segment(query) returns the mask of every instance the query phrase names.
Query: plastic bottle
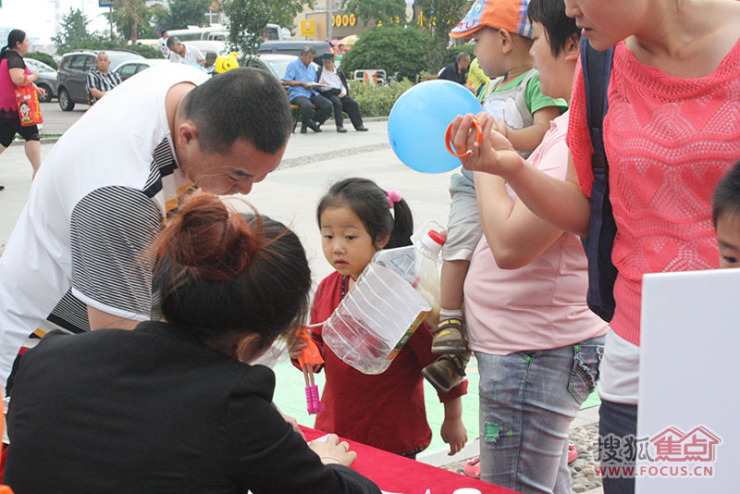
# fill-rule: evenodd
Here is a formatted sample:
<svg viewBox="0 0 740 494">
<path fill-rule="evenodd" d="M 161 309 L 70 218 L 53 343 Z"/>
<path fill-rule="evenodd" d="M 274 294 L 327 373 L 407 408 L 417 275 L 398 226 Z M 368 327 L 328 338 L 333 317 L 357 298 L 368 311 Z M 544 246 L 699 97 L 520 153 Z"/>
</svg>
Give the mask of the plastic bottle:
<svg viewBox="0 0 740 494">
<path fill-rule="evenodd" d="M 443 236 L 432 230 L 413 235 L 418 238 L 414 245 L 378 251 L 343 300 L 324 325 L 322 335 L 323 339 L 336 355 L 349 365 L 366 374 L 379 374 L 385 371 L 421 323 L 439 303 L 439 253 L 444 240 Z"/>
</svg>

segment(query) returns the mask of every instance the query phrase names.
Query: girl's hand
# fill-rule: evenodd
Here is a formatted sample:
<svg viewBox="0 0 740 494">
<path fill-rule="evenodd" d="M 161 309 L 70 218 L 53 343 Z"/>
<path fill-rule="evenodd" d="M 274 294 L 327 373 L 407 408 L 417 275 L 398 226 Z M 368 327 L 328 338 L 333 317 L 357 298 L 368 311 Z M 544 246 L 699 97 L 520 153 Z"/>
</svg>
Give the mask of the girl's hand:
<svg viewBox="0 0 740 494">
<path fill-rule="evenodd" d="M 302 353 L 304 349 L 308 346 L 307 342 L 300 337 L 297 333 L 293 333 L 288 337 L 287 344 L 287 348 L 289 352 L 292 359 L 297 359 Z"/>
<path fill-rule="evenodd" d="M 45 94 L 45 90 L 43 88 L 36 86 L 35 87 L 36 91 L 39 97 L 43 98 Z"/>
<path fill-rule="evenodd" d="M 440 435 L 445 443 L 449 444 L 450 448 L 448 455 L 451 456 L 459 452 L 465 445 L 467 441 L 467 432 L 461 418 L 445 418 L 441 428 Z"/>
<path fill-rule="evenodd" d="M 469 155 L 460 159 L 464 168 L 473 171 L 480 171 L 500 176 L 505 179 L 523 166 L 524 161 L 504 135 L 495 130 L 496 126 L 495 118 L 486 112 L 482 112 L 475 116 L 471 114 L 459 116 L 452 122 L 451 141 L 458 153 L 470 151 Z M 477 131 L 474 120 L 478 121 L 482 129 L 482 142 L 476 146 Z"/>
<path fill-rule="evenodd" d="M 355 460 L 357 456 L 356 452 L 349 450 L 349 444 L 345 441 L 339 442 L 339 437 L 335 434 L 330 434 L 325 441 L 313 441 L 309 443 L 309 447 L 320 457 L 322 462 L 326 465 L 331 464 L 340 464 L 349 467 Z"/>
</svg>

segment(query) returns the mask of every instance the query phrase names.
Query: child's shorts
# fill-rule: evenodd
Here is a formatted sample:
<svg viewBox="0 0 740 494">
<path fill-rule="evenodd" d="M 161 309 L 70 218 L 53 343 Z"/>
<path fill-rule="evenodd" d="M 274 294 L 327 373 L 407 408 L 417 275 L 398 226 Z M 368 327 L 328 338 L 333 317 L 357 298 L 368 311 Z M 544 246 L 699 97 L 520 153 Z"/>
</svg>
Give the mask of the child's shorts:
<svg viewBox="0 0 740 494">
<path fill-rule="evenodd" d="M 442 251 L 442 258 L 447 261 L 454 260 L 470 260 L 473 252 L 482 236 L 482 229 L 480 223 L 478 207 L 472 172 L 463 169 L 461 174 L 454 174 L 451 178 L 450 187 L 451 203 L 447 228 L 448 232 L 447 238 Z"/>
</svg>

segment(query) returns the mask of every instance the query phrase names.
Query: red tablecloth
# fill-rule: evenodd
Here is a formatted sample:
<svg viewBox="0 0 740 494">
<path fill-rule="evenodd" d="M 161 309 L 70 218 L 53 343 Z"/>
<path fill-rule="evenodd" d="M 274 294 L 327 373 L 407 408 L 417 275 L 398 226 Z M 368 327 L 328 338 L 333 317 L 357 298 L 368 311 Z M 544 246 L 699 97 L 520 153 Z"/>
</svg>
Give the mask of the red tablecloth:
<svg viewBox="0 0 740 494">
<path fill-rule="evenodd" d="M 474 488 L 485 494 L 512 494 L 516 492 L 514 491 L 487 483 L 417 461 L 406 458 L 347 439 L 350 449 L 358 453 L 357 460 L 352 464 L 353 469 L 371 479 L 384 491 L 403 494 L 425 494 L 428 488 L 431 494 L 451 494 L 457 489 L 465 487 Z M 300 425 L 308 441 L 326 435 L 326 433 L 305 427 Z"/>
</svg>

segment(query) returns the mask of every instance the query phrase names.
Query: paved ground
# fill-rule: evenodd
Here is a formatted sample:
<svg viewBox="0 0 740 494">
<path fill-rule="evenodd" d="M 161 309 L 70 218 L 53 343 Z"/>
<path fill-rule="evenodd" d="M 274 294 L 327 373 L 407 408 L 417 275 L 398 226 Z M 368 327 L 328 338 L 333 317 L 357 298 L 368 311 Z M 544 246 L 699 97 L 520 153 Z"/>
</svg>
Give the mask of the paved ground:
<svg viewBox="0 0 740 494">
<path fill-rule="evenodd" d="M 384 189 L 397 188 L 410 204 L 417 226 L 430 219 L 445 224 L 449 201 L 447 189 L 450 174 L 426 175 L 411 171 L 399 161 L 390 148 L 384 119 L 367 120 L 370 132 L 360 133 L 351 130 L 345 134 L 338 134 L 330 122 L 325 125 L 323 133 L 294 134 L 289 143 L 283 162 L 278 170 L 269 175 L 265 181 L 256 185 L 250 196 L 235 196 L 233 200 L 238 208 L 246 208 L 245 200 L 254 205 L 260 212 L 291 225 L 306 246 L 315 283 L 332 271 L 321 252 L 320 239 L 315 217 L 315 208 L 319 198 L 333 182 L 345 177 L 361 176 L 373 179 Z M 31 183 L 31 168 L 24 156 L 22 143 L 14 143 L 0 158 L 0 183 L 7 187 L 0 194 L 0 252 L 7 241 L 26 200 Z M 595 484 L 579 472 L 593 464 L 592 429 L 597 419 L 595 407 L 580 412 L 573 429 L 573 436 L 583 453 L 578 472 L 574 469 L 574 492 L 601 493 L 600 488 L 591 491 Z M 80 104 L 74 112 L 60 112 L 57 102 L 41 104 L 46 121 L 42 134 L 61 134 L 83 115 L 85 106 Z M 461 453 L 449 458 L 441 447 L 431 448 L 420 456 L 421 461 L 455 470 L 461 471 L 466 460 L 477 455 L 477 440 L 473 439 Z M 303 405 L 303 386 L 301 377 L 295 390 L 287 392 Z M 46 157 L 53 147 L 53 142 L 47 142 L 42 145 L 42 156 Z M 465 420 L 472 437 L 476 428 L 475 420 Z M 303 422 L 311 426 L 313 420 Z"/>
</svg>

